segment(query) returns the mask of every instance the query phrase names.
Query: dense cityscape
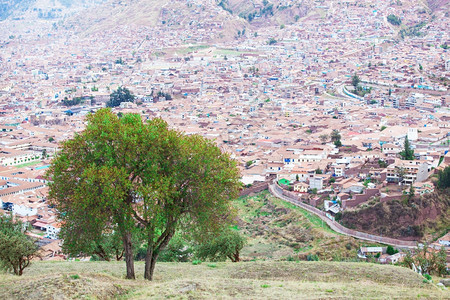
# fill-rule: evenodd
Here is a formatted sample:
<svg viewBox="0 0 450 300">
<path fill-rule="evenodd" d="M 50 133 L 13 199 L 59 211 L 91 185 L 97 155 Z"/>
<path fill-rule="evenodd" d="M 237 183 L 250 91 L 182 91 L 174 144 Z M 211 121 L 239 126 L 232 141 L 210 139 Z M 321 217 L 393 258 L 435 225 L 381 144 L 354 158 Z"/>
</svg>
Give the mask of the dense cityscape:
<svg viewBox="0 0 450 300">
<path fill-rule="evenodd" d="M 87 115 L 110 105 L 115 114 L 139 113 L 145 121 L 160 117 L 172 127 L 188 135 L 198 134 L 212 141 L 238 163 L 242 185 L 241 196 L 252 195 L 268 188 L 274 196 L 299 202 L 327 222 L 372 235 L 367 241 L 385 242 L 381 237 L 390 238 L 409 247 L 427 241 L 437 250 L 446 245 L 447 271 L 450 264 L 450 235 L 448 231 L 448 205 L 433 204 L 412 217 L 399 215 L 396 224 L 384 224 L 386 219 L 375 220 L 377 203 L 406 202 L 429 197 L 448 198 L 448 192 L 439 192 L 437 180 L 450 166 L 450 67 L 449 36 L 450 20 L 448 3 L 436 1 L 376 1 L 362 0 L 324 1 L 241 1 L 179 0 L 139 2 L 103 1 L 66 6 L 58 2 L 52 7 L 37 3 L 23 13 L 13 12 L 0 23 L 0 84 L 0 124 L 1 128 L 0 179 L 0 212 L 9 212 L 33 228 L 27 234 L 38 239 L 44 260 L 67 260 L 58 235 L 62 226 L 55 209 L 47 200 L 50 180 L 46 173 L 63 142 L 85 130 Z M 378 256 L 379 263 L 395 263 L 407 253 L 387 254 L 385 250 L 359 248 L 358 257 L 366 258 L 364 251 Z M 118 91 L 129 91 L 130 97 L 113 105 L 110 99 Z M 430 234 L 426 223 L 432 224 L 439 234 Z M 112 15 L 120 17 L 122 21 L 111 20 Z"/>
</svg>

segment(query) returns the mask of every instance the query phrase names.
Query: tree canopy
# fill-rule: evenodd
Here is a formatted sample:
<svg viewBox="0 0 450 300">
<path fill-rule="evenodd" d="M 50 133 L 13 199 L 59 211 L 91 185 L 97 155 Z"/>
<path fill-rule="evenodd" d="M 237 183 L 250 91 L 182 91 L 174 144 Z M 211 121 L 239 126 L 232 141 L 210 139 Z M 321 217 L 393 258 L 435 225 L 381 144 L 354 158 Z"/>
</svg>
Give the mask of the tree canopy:
<svg viewBox="0 0 450 300">
<path fill-rule="evenodd" d="M 399 153 L 403 160 L 414 160 L 415 158 L 414 154 L 414 150 L 412 149 L 407 136 L 406 135 L 404 142 L 404 149 Z"/>
<path fill-rule="evenodd" d="M 360 80 L 359 76 L 355 73 L 352 77 L 352 84 L 355 88 L 359 85 L 360 81 Z"/>
<path fill-rule="evenodd" d="M 140 242 L 145 243 L 146 249 L 144 278 L 151 280 L 157 259 L 161 251 L 165 248 L 178 229 L 182 229 L 198 241 L 209 238 L 231 223 L 234 215 L 230 201 L 238 196 L 240 186 L 238 170 L 234 161 L 211 141 L 197 135 L 188 136 L 178 131 L 168 128 L 168 124 L 161 119 L 153 119 L 144 123 L 139 114 L 125 114 L 120 119 L 108 109 L 101 109 L 97 113 L 88 115 L 86 129 L 72 139 L 63 143 L 61 151 L 57 154 L 48 172 L 48 177 L 51 178 L 49 195 L 58 210 L 59 216 L 63 221 L 62 234 L 71 242 L 80 244 L 86 241 L 98 240 L 105 232 L 119 232 L 122 239 L 127 267 L 127 278 L 134 278 L 133 249 L 133 232 L 139 230 L 143 237 Z"/>
<path fill-rule="evenodd" d="M 22 222 L 13 220 L 12 215 L 8 215 L 0 215 L 0 267 L 7 270 L 12 270 L 15 275 L 22 275 L 24 269 L 30 265 L 31 261 L 36 255 L 38 247 L 31 238 L 24 234 L 25 227 Z"/>
<path fill-rule="evenodd" d="M 225 261 L 228 257 L 232 262 L 236 262 L 240 261 L 240 252 L 244 246 L 246 242 L 245 238 L 236 230 L 230 229 L 225 229 L 216 237 L 205 243 L 200 244 L 196 249 L 196 254 L 199 258 L 204 259 L 209 259 L 212 261 Z"/>
<path fill-rule="evenodd" d="M 401 25 L 402 22 L 400 18 L 397 16 L 393 14 L 391 14 L 387 16 L 387 21 L 393 25 L 397 26 Z"/>
<path fill-rule="evenodd" d="M 123 102 L 134 102 L 135 97 L 127 88 L 123 87 L 119 87 L 117 90 L 110 94 L 110 99 L 107 103 L 108 108 L 109 107 L 115 107 L 119 106 Z"/>
<path fill-rule="evenodd" d="M 338 130 L 337 129 L 333 129 L 332 133 L 331 134 L 331 140 L 334 144 L 337 148 L 338 147 L 342 146 L 341 140 L 341 136 Z"/>
<path fill-rule="evenodd" d="M 437 185 L 439 189 L 445 189 L 450 187 L 450 166 L 447 166 L 445 169 L 441 170 L 439 170 L 438 175 L 438 180 Z"/>
</svg>

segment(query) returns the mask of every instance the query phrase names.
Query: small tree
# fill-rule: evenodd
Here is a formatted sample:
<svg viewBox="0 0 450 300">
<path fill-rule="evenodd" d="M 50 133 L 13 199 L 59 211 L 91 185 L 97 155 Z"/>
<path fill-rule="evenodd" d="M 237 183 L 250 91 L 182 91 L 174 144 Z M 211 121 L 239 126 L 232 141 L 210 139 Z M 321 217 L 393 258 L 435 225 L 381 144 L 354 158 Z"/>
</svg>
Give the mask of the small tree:
<svg viewBox="0 0 450 300">
<path fill-rule="evenodd" d="M 201 259 L 209 259 L 212 261 L 223 261 L 229 258 L 233 262 L 240 262 L 240 251 L 244 246 L 246 242 L 245 238 L 237 231 L 232 229 L 225 229 L 216 237 L 207 242 L 201 244 L 197 247 L 196 252 L 196 256 Z"/>
<path fill-rule="evenodd" d="M 338 147 L 340 147 L 342 145 L 341 140 L 341 136 L 338 130 L 337 129 L 333 129 L 332 133 L 331 134 L 331 141 Z"/>
<path fill-rule="evenodd" d="M 391 245 L 388 245 L 387 248 L 386 253 L 390 255 L 392 255 L 398 253 L 398 250 L 394 249 Z"/>
<path fill-rule="evenodd" d="M 404 150 L 399 153 L 403 160 L 413 160 L 415 159 L 414 155 L 414 151 L 411 147 L 407 136 L 406 135 L 404 142 Z"/>
<path fill-rule="evenodd" d="M 360 82 L 360 80 L 359 76 L 355 73 L 352 77 L 352 84 L 355 88 L 356 89 Z"/>
<path fill-rule="evenodd" d="M 410 200 L 414 197 L 415 193 L 415 190 L 412 184 L 411 183 L 410 188 L 408 194 L 408 199 Z"/>
<path fill-rule="evenodd" d="M 158 261 L 165 262 L 187 262 L 192 257 L 193 253 L 193 249 L 189 243 L 183 239 L 183 238 L 180 234 L 176 234 L 169 243 L 165 249 L 161 251 Z"/>
<path fill-rule="evenodd" d="M 119 87 L 117 90 L 110 94 L 110 99 L 107 103 L 107 107 L 115 107 L 119 106 L 123 102 L 134 102 L 135 97 L 128 89 L 123 87 Z"/>
<path fill-rule="evenodd" d="M 438 175 L 437 187 L 440 189 L 445 189 L 450 187 L 450 166 L 448 166 L 443 170 L 439 170 Z"/>
<path fill-rule="evenodd" d="M 446 249 L 442 246 L 438 253 L 436 254 L 435 265 L 435 270 L 438 275 L 441 276 L 445 275 L 447 272 L 447 256 Z"/>
<path fill-rule="evenodd" d="M 37 252 L 38 248 L 34 241 L 24 233 L 24 227 L 22 222 L 18 221 L 14 222 L 12 216 L 13 215 L 4 215 L 0 217 L 0 267 L 8 271 L 12 270 L 14 274 L 20 276 L 23 274 L 23 270 L 30 265 L 32 259 L 37 256 Z"/>
<path fill-rule="evenodd" d="M 400 18 L 397 16 L 393 14 L 391 14 L 387 16 L 387 21 L 393 25 L 397 26 L 401 25 L 402 22 Z"/>
<path fill-rule="evenodd" d="M 43 149 L 41 157 L 41 159 L 43 159 L 47 158 L 47 150 L 45 149 Z"/>
<path fill-rule="evenodd" d="M 319 136 L 320 141 L 321 139 L 322 144 L 325 144 L 329 138 L 330 137 L 326 134 L 323 134 Z"/>
</svg>

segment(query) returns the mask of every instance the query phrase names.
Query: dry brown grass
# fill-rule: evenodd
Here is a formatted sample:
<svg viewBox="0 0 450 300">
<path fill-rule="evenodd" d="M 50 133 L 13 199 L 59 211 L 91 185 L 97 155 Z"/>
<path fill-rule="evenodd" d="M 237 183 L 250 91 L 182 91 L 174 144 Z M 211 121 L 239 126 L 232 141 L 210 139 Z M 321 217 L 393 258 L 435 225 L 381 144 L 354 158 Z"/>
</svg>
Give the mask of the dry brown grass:
<svg viewBox="0 0 450 300">
<path fill-rule="evenodd" d="M 159 263 L 156 268 L 155 280 L 151 283 L 142 279 L 143 263 L 136 263 L 137 281 L 124 280 L 124 262 L 39 262 L 32 265 L 22 277 L 5 274 L 0 274 L 0 299 L 71 299 L 75 298 L 94 299 L 160 299 L 164 298 L 187 299 L 319 299 L 410 299 L 414 298 L 449 299 L 450 293 L 439 289 L 431 284 L 424 283 L 421 276 L 405 268 L 364 263 L 306 262 L 272 262 L 216 263 L 214 269 L 205 263 L 198 265 L 187 263 Z"/>
</svg>

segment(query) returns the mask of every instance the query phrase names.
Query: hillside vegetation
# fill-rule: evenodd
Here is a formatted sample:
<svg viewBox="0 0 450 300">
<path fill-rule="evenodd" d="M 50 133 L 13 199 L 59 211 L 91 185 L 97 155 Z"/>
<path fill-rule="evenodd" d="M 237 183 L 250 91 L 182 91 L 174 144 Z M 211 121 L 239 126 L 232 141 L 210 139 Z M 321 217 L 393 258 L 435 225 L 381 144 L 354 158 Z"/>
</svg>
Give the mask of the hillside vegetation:
<svg viewBox="0 0 450 300">
<path fill-rule="evenodd" d="M 428 283 L 423 283 L 423 277 L 405 268 L 364 263 L 308 262 L 261 262 L 201 264 L 195 265 L 188 263 L 161 263 L 157 265 L 155 280 L 151 282 L 145 281 L 142 276 L 144 264 L 139 262 L 136 266 L 139 275 L 137 280 L 124 280 L 124 262 L 37 262 L 27 269 L 22 277 L 0 274 L 0 299 L 60 299 L 83 298 L 109 299 L 113 298 L 128 299 L 170 298 L 183 299 L 207 299 L 216 298 L 229 299 L 256 298 L 289 299 L 325 299 L 335 298 L 358 299 L 362 298 L 431 299 L 448 299 L 450 295 L 449 291 L 443 291 Z"/>
<path fill-rule="evenodd" d="M 248 240 L 247 246 L 242 251 L 242 259 L 247 260 L 252 259 L 301 260 L 334 260 L 338 261 L 345 260 L 356 260 L 359 247 L 368 243 L 338 234 L 330 229 L 320 218 L 296 206 L 281 200 L 265 191 L 256 195 L 240 198 L 233 203 L 238 210 L 239 219 L 237 227 Z"/>
<path fill-rule="evenodd" d="M 375 202 L 363 205 L 352 210 L 348 210 L 343 213 L 341 222 L 344 226 L 373 234 L 387 236 L 394 238 L 404 239 L 419 240 L 425 239 L 431 241 L 446 233 L 450 227 L 450 198 L 447 191 L 437 191 L 437 192 L 427 195 L 410 199 L 405 195 L 403 200 L 396 200 L 383 203 Z"/>
</svg>

